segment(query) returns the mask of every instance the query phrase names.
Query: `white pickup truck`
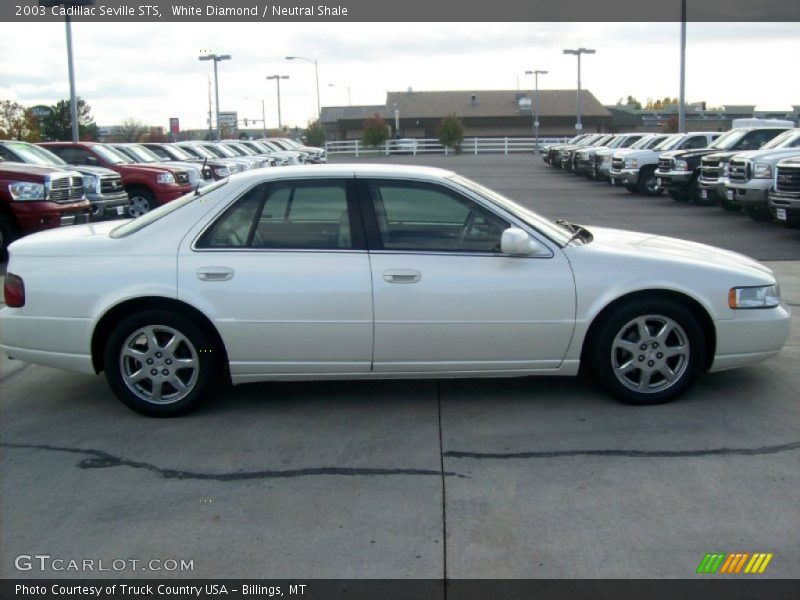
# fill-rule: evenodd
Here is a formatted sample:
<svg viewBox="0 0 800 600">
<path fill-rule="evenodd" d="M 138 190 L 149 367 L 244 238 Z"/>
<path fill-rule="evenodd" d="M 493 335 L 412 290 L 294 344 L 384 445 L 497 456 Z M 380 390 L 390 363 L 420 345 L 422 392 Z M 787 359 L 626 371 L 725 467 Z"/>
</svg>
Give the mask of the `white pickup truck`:
<svg viewBox="0 0 800 600">
<path fill-rule="evenodd" d="M 660 195 L 661 191 L 657 184 L 654 173 L 658 164 L 658 157 L 663 151 L 705 148 L 720 134 L 715 132 L 693 132 L 684 134 L 656 134 L 648 138 L 644 138 L 635 144 L 631 148 L 615 152 L 611 158 L 611 166 L 609 175 L 612 185 L 622 185 L 632 193 L 638 193 L 650 196 Z"/>
<path fill-rule="evenodd" d="M 730 159 L 724 198 L 719 201 L 725 210 L 739 210 L 743 207 L 746 214 L 755 221 L 763 221 L 772 219 L 768 203 L 768 193 L 774 182 L 774 174 L 777 163 L 786 158 L 800 157 L 800 128 L 795 128 L 786 131 L 774 138 L 758 150 L 743 152 L 735 155 Z"/>
</svg>

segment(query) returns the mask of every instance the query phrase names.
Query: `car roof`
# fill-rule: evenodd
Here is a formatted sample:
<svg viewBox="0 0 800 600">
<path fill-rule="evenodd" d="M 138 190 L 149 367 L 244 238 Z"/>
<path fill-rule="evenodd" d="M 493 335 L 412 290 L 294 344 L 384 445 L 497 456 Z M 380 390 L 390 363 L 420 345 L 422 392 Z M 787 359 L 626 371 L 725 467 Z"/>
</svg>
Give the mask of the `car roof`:
<svg viewBox="0 0 800 600">
<path fill-rule="evenodd" d="M 285 176 L 291 178 L 307 176 L 316 177 L 333 176 L 378 177 L 438 180 L 453 175 L 452 171 L 438 168 L 402 165 L 369 164 L 355 163 L 344 163 L 329 165 L 308 165 L 286 166 L 274 169 L 257 169 L 237 175 L 238 178 L 250 178 L 255 180 L 270 179 L 280 179 Z"/>
</svg>

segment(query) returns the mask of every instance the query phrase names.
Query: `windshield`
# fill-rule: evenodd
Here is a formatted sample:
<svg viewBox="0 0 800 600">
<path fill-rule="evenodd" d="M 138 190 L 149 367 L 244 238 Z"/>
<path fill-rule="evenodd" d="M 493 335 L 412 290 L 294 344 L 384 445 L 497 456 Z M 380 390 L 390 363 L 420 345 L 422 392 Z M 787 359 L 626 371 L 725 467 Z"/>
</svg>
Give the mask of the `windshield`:
<svg viewBox="0 0 800 600">
<path fill-rule="evenodd" d="M 184 146 L 178 146 L 186 152 L 195 156 L 199 158 L 219 158 L 204 148 L 200 146 L 190 145 Z"/>
<path fill-rule="evenodd" d="M 256 154 L 250 149 L 238 144 L 225 144 L 224 146 L 235 153 L 241 156 L 248 156 Z"/>
<path fill-rule="evenodd" d="M 648 139 L 647 143 L 645 143 L 642 147 L 646 149 L 652 149 L 656 147 L 668 137 L 666 136 L 655 136 Z"/>
<path fill-rule="evenodd" d="M 627 139 L 623 136 L 616 136 L 611 142 L 607 144 L 608 149 L 609 148 L 617 148 Z"/>
<path fill-rule="evenodd" d="M 92 150 L 96 152 L 105 161 L 111 164 L 132 164 L 133 162 L 130 158 L 126 156 L 121 152 L 112 147 L 97 144 L 92 146 Z"/>
<path fill-rule="evenodd" d="M 564 247 L 572 237 L 573 232 L 566 228 L 549 220 L 535 212 L 500 194 L 473 181 L 458 175 L 452 175 L 449 179 L 469 190 L 487 199 L 491 202 L 529 224 L 548 237 Z"/>
<path fill-rule="evenodd" d="M 659 143 L 654 149 L 659 150 L 671 150 L 677 146 L 685 139 L 686 135 L 682 134 L 674 134 L 669 136 Z"/>
<path fill-rule="evenodd" d="M 231 150 L 220 145 L 210 145 L 212 144 L 204 145 L 200 146 L 210 153 L 218 157 L 229 157 L 227 158 L 237 157 L 237 154 Z"/>
<path fill-rule="evenodd" d="M 264 144 L 263 145 L 271 151 L 280 151 L 282 150 L 273 143 L 273 142 L 269 141 L 265 141 L 260 143 Z"/>
<path fill-rule="evenodd" d="M 709 148 L 725 150 L 731 148 L 737 144 L 748 132 L 747 130 L 730 130 L 722 135 L 709 146 Z"/>
<path fill-rule="evenodd" d="M 630 146 L 631 149 L 641 149 L 647 146 L 648 142 L 652 140 L 652 136 L 646 135 Z"/>
<path fill-rule="evenodd" d="M 109 235 L 114 239 L 122 238 L 137 232 L 156 221 L 190 203 L 196 199 L 201 198 L 210 192 L 219 188 L 227 183 L 228 179 L 224 178 L 197 190 L 189 193 L 175 200 L 162 205 L 134 219 L 125 222 L 111 231 Z"/>
<path fill-rule="evenodd" d="M 145 163 L 160 162 L 160 158 L 153 152 L 141 146 L 135 145 L 127 146 L 123 147 L 139 162 Z"/>
<path fill-rule="evenodd" d="M 61 158 L 49 151 L 43 148 L 29 144 L 18 142 L 7 142 L 4 146 L 20 157 L 22 161 L 27 163 L 46 166 L 49 165 L 58 165 L 63 166 L 68 164 Z"/>
<path fill-rule="evenodd" d="M 302 147 L 302 145 L 297 142 L 297 141 L 289 139 L 282 139 L 283 144 L 286 146 L 290 149 L 297 149 Z"/>
<path fill-rule="evenodd" d="M 190 161 L 195 160 L 193 156 L 183 148 L 178 146 L 172 145 L 165 145 L 160 147 L 174 159 L 179 160 L 183 160 Z"/>
<path fill-rule="evenodd" d="M 796 129 L 788 130 L 780 134 L 762 146 L 761 149 L 790 148 L 797 147 L 800 143 L 800 130 Z"/>
</svg>

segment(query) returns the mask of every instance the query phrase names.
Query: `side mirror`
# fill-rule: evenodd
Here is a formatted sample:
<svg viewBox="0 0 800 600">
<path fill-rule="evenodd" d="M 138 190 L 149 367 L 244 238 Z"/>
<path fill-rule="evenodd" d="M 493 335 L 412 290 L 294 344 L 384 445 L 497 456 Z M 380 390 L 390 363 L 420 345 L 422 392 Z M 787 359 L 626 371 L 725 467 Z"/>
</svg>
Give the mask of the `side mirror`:
<svg viewBox="0 0 800 600">
<path fill-rule="evenodd" d="M 512 227 L 503 231 L 501 239 L 501 251 L 505 254 L 513 256 L 526 256 L 546 254 L 547 250 L 543 245 L 533 238 L 526 232 L 518 228 Z"/>
<path fill-rule="evenodd" d="M 85 158 L 85 164 L 91 166 L 98 166 L 99 164 L 98 160 L 94 157 L 93 156 L 89 156 Z"/>
</svg>

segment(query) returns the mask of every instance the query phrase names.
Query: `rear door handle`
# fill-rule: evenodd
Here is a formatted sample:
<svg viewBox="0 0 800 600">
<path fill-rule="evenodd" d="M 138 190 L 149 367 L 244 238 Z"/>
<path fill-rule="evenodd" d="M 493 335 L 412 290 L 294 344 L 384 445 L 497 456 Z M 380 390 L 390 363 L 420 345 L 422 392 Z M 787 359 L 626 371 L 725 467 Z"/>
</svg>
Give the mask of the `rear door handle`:
<svg viewBox="0 0 800 600">
<path fill-rule="evenodd" d="M 384 280 L 388 283 L 415 283 L 420 281 L 422 276 L 420 271 L 412 269 L 397 269 L 393 270 L 388 270 L 383 273 Z"/>
<path fill-rule="evenodd" d="M 202 267 L 197 270 L 197 278 L 204 281 L 226 281 L 232 279 L 234 275 L 234 271 L 232 268 L 224 267 Z"/>
</svg>

